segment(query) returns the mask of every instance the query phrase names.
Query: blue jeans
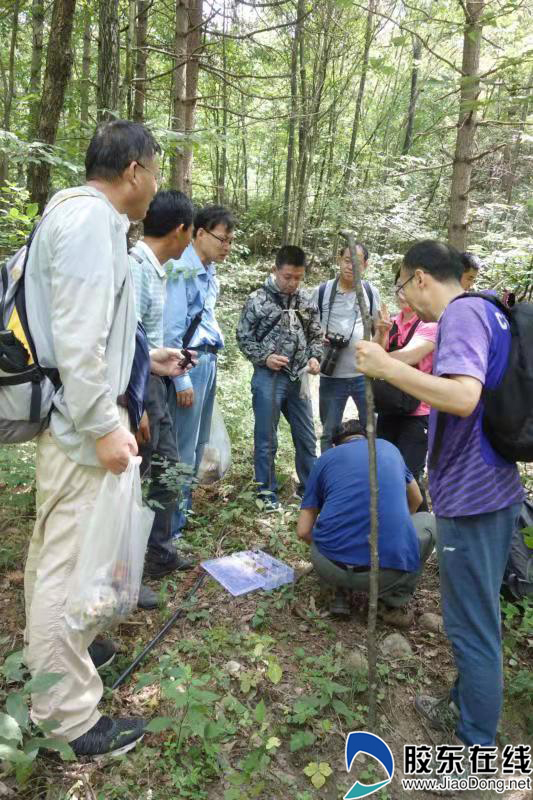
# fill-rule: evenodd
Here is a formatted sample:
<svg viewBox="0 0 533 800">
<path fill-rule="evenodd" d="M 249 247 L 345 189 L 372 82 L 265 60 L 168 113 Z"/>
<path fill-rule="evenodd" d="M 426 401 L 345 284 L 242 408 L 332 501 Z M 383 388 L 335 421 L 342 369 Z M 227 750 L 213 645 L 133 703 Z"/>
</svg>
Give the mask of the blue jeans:
<svg viewBox="0 0 533 800">
<path fill-rule="evenodd" d="M 204 449 L 209 437 L 216 390 L 217 356 L 210 353 L 200 353 L 197 366 L 192 369 L 189 374 L 194 392 L 194 401 L 192 407 L 184 408 L 177 406 L 174 384 L 170 385 L 168 399 L 169 410 L 173 421 L 179 462 L 193 466 L 196 474 L 202 458 Z M 186 512 L 191 508 L 191 481 L 185 481 L 180 488 L 181 498 L 172 519 L 172 536 L 179 535 L 186 522 Z"/>
<path fill-rule="evenodd" d="M 300 397 L 301 381 L 292 381 L 286 373 L 273 371 L 267 368 L 256 367 L 251 381 L 253 410 L 255 419 L 254 434 L 254 457 L 255 479 L 259 486 L 259 492 L 268 494 L 274 502 L 277 498 L 278 486 L 275 473 L 275 459 L 278 441 L 276 435 L 281 411 L 289 423 L 295 450 L 295 461 L 299 484 L 298 490 L 302 495 L 310 471 L 316 458 L 316 441 L 311 404 L 308 399 Z"/>
<path fill-rule="evenodd" d="M 333 446 L 331 440 L 333 431 L 342 421 L 343 416 L 347 401 L 351 397 L 354 401 L 358 410 L 359 418 L 362 425 L 366 428 L 366 411 L 365 380 L 364 376 L 349 378 L 339 378 L 320 376 L 319 401 L 319 411 L 323 430 L 320 443 L 322 453 Z"/>
<path fill-rule="evenodd" d="M 456 732 L 465 745 L 494 746 L 503 698 L 503 682 L 500 609 L 499 593 L 508 556 L 513 532 L 520 509 L 520 504 L 515 504 L 501 510 L 478 515 L 452 518 L 437 517 L 437 549 L 439 560 L 443 617 L 446 632 L 452 646 L 458 672 L 458 677 L 451 696 L 461 712 Z"/>
</svg>

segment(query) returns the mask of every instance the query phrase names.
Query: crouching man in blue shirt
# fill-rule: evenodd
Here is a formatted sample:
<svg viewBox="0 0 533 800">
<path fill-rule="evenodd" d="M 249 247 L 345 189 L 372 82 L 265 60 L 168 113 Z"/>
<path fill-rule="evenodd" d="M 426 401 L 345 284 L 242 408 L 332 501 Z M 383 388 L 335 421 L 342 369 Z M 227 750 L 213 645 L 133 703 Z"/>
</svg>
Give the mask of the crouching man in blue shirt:
<svg viewBox="0 0 533 800">
<path fill-rule="evenodd" d="M 350 420 L 335 428 L 332 439 L 334 447 L 323 454 L 314 464 L 306 488 L 297 525 L 297 536 L 311 545 L 311 560 L 320 579 L 337 590 L 330 609 L 332 613 L 348 617 L 350 610 L 347 590 L 368 591 L 370 570 L 370 496 L 367 441 L 365 431 L 358 421 Z M 415 590 L 425 562 L 433 550 L 435 542 L 435 517 L 428 512 L 414 513 L 423 500 L 420 490 L 397 448 L 387 441 L 378 439 L 376 443 L 378 483 L 379 616 L 385 621 L 400 627 L 408 627 L 412 621 L 412 611 L 406 608 Z"/>
</svg>

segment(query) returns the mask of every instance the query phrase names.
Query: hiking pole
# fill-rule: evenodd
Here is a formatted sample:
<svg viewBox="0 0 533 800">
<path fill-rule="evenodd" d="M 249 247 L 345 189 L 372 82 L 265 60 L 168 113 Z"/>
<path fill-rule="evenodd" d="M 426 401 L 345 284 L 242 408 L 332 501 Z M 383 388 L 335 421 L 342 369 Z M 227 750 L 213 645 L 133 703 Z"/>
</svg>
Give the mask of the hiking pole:
<svg viewBox="0 0 533 800">
<path fill-rule="evenodd" d="M 162 640 L 178 619 L 182 616 L 185 611 L 184 604 L 189 601 L 200 588 L 208 575 L 204 570 L 193 586 L 184 598 L 184 603 L 176 611 L 160 631 L 149 643 L 126 670 L 116 679 L 111 688 L 113 690 L 119 687 L 129 676 L 136 668 L 151 650 Z"/>
<path fill-rule="evenodd" d="M 378 549 L 378 512 L 377 508 L 378 494 L 375 420 L 374 412 L 375 406 L 371 380 L 365 376 L 365 391 L 367 411 L 367 419 L 366 426 L 368 445 L 370 501 L 370 535 L 369 539 L 370 549 L 369 604 L 367 635 L 368 671 L 369 698 L 368 703 L 368 730 L 375 730 L 377 718 L 377 663 L 376 630 L 378 595 L 379 560 Z M 351 256 L 357 300 L 362 318 L 364 330 L 364 337 L 367 341 L 372 339 L 371 321 L 363 290 L 361 265 L 356 250 L 356 244 L 352 232 L 342 230 L 339 234 L 346 239 Z"/>
</svg>

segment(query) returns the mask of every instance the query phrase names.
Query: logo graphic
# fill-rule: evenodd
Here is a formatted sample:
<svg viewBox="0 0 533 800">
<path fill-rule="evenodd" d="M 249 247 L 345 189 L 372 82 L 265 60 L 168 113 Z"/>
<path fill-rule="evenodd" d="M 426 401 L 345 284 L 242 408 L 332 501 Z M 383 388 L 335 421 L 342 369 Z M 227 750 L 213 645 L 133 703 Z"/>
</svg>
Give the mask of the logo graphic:
<svg viewBox="0 0 533 800">
<path fill-rule="evenodd" d="M 394 771 L 394 757 L 388 745 L 377 735 L 363 731 L 350 732 L 346 740 L 345 752 L 346 768 L 349 773 L 358 753 L 372 756 L 382 765 L 388 775 L 388 779 L 372 785 L 366 785 L 357 781 L 344 797 L 344 800 L 353 800 L 367 796 L 377 791 L 391 782 Z"/>
</svg>

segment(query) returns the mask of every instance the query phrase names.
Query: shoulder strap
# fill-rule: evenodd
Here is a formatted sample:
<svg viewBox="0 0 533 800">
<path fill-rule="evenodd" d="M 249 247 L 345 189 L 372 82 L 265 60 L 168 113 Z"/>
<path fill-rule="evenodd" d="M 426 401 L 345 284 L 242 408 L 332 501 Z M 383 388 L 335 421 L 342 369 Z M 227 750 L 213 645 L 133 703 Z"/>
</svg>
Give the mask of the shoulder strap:
<svg viewBox="0 0 533 800">
<path fill-rule="evenodd" d="M 137 263 L 142 264 L 143 262 L 143 260 L 133 249 L 129 252 L 129 256 L 133 257 L 137 262 Z"/>
<path fill-rule="evenodd" d="M 511 319 L 511 313 L 509 307 L 504 304 L 499 298 L 486 292 L 468 292 L 457 296 L 450 303 L 465 298 L 479 298 L 488 302 L 500 310 L 509 319 Z"/>
<path fill-rule="evenodd" d="M 322 317 L 323 305 L 324 296 L 326 288 L 327 282 L 323 282 L 325 283 L 320 284 L 318 291 L 318 298 L 317 303 L 319 311 L 320 318 Z"/>
<path fill-rule="evenodd" d="M 417 328 L 421 322 L 421 318 L 417 318 L 417 319 L 409 331 L 409 332 L 402 346 L 402 349 L 406 347 L 413 337 L 415 333 Z"/>
<path fill-rule="evenodd" d="M 369 314 L 371 318 L 373 314 L 373 306 L 374 298 L 370 282 L 366 280 L 363 280 L 363 285 L 367 295 L 369 306 Z"/>
</svg>

